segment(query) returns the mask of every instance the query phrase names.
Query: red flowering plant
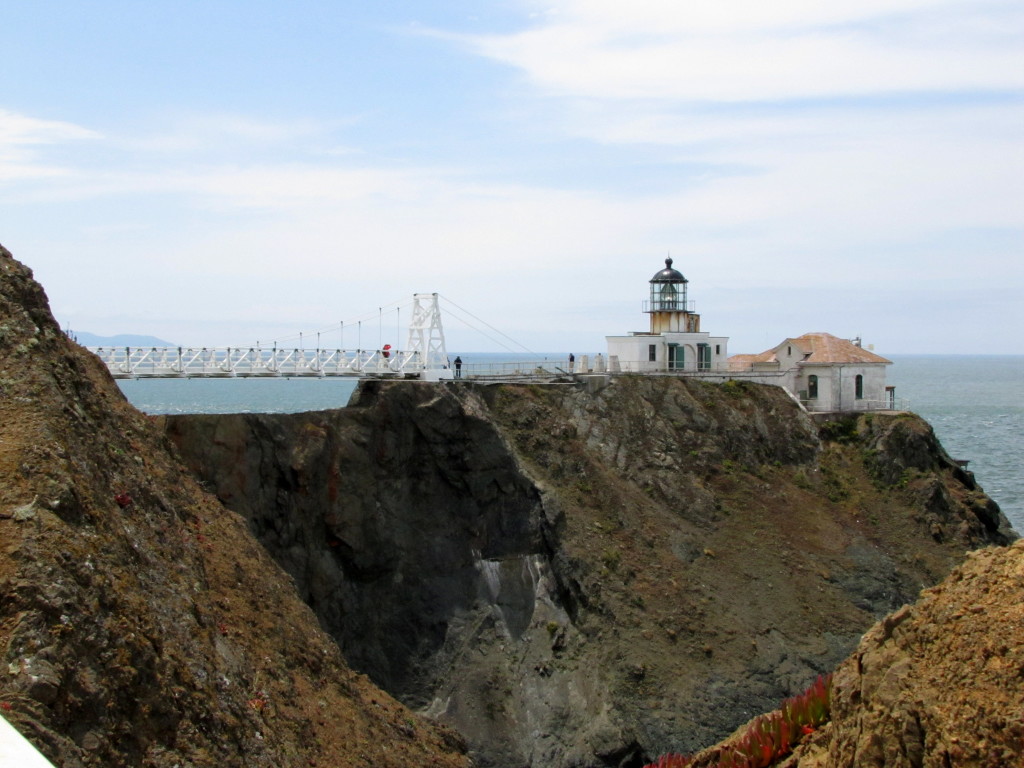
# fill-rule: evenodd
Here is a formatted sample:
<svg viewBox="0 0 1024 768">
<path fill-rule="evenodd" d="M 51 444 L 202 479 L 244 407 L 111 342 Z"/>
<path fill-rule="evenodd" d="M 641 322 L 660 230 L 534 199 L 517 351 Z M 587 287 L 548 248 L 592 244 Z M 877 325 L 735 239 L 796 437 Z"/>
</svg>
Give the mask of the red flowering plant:
<svg viewBox="0 0 1024 768">
<path fill-rule="evenodd" d="M 720 748 L 714 768 L 767 768 L 790 753 L 803 737 L 812 732 L 829 719 L 831 700 L 831 675 L 817 678 L 813 685 L 800 695 L 785 700 L 779 709 L 753 719 L 737 739 Z M 686 768 L 694 758 L 676 754 L 665 754 L 654 763 L 650 763 L 644 768 Z"/>
</svg>

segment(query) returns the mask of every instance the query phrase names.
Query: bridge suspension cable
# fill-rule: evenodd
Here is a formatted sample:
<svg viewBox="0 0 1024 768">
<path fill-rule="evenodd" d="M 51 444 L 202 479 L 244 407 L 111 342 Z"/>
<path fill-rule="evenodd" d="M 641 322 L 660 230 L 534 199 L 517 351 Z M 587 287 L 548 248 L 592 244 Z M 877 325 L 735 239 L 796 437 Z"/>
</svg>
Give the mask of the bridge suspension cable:
<svg viewBox="0 0 1024 768">
<path fill-rule="evenodd" d="M 281 346 L 287 346 L 286 342 L 299 342 L 299 348 L 303 346 L 305 338 L 316 336 L 318 340 L 335 332 L 339 332 L 339 341 L 338 348 L 345 348 L 344 337 L 345 328 L 355 326 L 361 331 L 363 324 L 376 319 L 382 331 L 384 314 L 390 315 L 392 311 L 396 312 L 396 327 L 400 327 L 401 309 L 411 307 L 414 302 L 410 300 L 401 300 L 382 305 L 375 310 L 369 310 L 359 315 L 309 331 L 305 330 L 272 336 L 269 342 L 256 339 L 255 346 L 261 346 L 277 344 Z M 249 343 L 232 346 L 241 347 L 248 347 Z M 362 348 L 361 337 L 358 346 Z M 400 330 L 396 340 L 401 337 Z M 328 343 L 328 347 L 335 346 Z"/>
<path fill-rule="evenodd" d="M 467 315 L 478 323 L 482 324 L 499 336 L 507 340 L 517 347 L 536 358 L 541 358 L 540 354 L 533 351 L 514 339 L 473 314 L 447 297 L 440 296 L 448 307 L 448 312 L 467 326 L 479 333 L 489 340 L 510 352 L 519 352 L 498 339 L 488 334 L 464 319 L 452 312 L 452 307 Z"/>
</svg>

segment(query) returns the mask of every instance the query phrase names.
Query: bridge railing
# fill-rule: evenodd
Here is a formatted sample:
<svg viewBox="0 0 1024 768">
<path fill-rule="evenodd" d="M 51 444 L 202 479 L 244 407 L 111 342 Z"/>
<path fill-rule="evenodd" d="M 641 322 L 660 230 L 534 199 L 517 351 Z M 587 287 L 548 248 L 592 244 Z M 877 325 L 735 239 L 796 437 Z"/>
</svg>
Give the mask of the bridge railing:
<svg viewBox="0 0 1024 768">
<path fill-rule="evenodd" d="M 418 374 L 424 369 L 420 353 L 395 350 L 364 350 L 261 348 L 123 347 L 90 347 L 90 351 L 98 355 L 115 378 L 264 377 L 289 377 L 360 376 Z"/>
</svg>

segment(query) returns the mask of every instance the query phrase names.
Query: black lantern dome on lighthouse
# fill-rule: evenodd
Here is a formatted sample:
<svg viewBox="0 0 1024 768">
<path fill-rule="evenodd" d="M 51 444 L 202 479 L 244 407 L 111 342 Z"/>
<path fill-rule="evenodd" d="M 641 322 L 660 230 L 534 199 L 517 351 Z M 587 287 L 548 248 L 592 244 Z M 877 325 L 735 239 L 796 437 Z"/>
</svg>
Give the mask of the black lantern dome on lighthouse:
<svg viewBox="0 0 1024 768">
<path fill-rule="evenodd" d="M 648 312 L 672 312 L 688 310 L 687 297 L 688 280 L 677 270 L 672 267 L 673 261 L 670 257 L 665 260 L 665 268 L 656 273 L 650 281 L 650 299 Z"/>
</svg>

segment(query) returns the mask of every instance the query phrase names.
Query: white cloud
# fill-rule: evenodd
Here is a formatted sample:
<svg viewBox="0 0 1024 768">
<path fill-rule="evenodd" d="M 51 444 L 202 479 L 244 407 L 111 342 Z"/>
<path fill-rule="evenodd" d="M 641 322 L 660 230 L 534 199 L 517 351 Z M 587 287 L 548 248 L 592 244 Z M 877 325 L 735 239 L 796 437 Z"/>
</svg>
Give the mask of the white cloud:
<svg viewBox="0 0 1024 768">
<path fill-rule="evenodd" d="M 38 159 L 38 149 L 47 146 L 97 139 L 101 136 L 96 132 L 71 123 L 35 118 L 0 108 L 0 183 L 41 179 L 50 180 L 70 175 L 70 171 L 65 167 L 44 162 Z"/>
<path fill-rule="evenodd" d="M 561 2 L 543 3 L 547 10 L 542 16 L 565 23 L 584 20 L 597 28 L 625 36 L 640 33 L 702 33 L 745 30 L 801 28 L 811 25 L 835 25 L 861 21 L 875 17 L 925 9 L 941 9 L 952 4 L 947 0 L 834 0 L 826 4 L 816 0 L 782 0 L 772 3 L 765 3 L 758 0 L 694 0 L 684 3 L 673 0 L 639 0 L 631 4 L 626 14 L 621 3 L 614 0 L 565 0 Z"/>
<path fill-rule="evenodd" d="M 353 194 L 371 194 L 395 184 L 402 173 L 337 167 L 335 158 L 353 159 L 358 153 L 337 143 L 332 133 L 352 121 L 340 119 L 327 121 L 297 120 L 277 122 L 226 114 L 195 115 L 161 120 L 159 128 L 152 132 L 124 129 L 124 134 L 104 136 L 87 128 L 0 111 L 0 181 L 47 180 L 47 184 L 8 189 L 9 200 L 45 202 L 81 201 L 123 195 L 184 194 L 221 208 L 277 208 L 323 200 L 345 201 Z M 85 139 L 91 140 L 90 153 L 63 154 L 61 164 L 46 160 L 48 151 L 58 154 Z M 312 164 L 310 157 L 322 158 L 322 163 Z"/>
<path fill-rule="evenodd" d="M 0 153 L 0 184 L 7 182 L 38 180 L 52 180 L 68 176 L 70 172 L 66 168 L 23 162 L 16 162 Z"/>
<path fill-rule="evenodd" d="M 479 54 L 516 67 L 545 92 L 565 97 L 719 101 L 796 99 L 924 90 L 945 92 L 976 88 L 1012 89 L 1024 86 L 1024 68 L 1019 41 L 1024 23 L 1024 13 L 1010 4 L 891 0 L 860 3 L 695 1 L 683 3 L 646 1 L 630 4 L 627 12 L 620 3 L 582 1 L 555 3 L 553 11 L 535 28 L 513 34 L 457 37 Z"/>
<path fill-rule="evenodd" d="M 71 123 L 36 118 L 0 109 L 0 148 L 59 143 L 98 138 L 99 133 Z"/>
<path fill-rule="evenodd" d="M 318 144 L 333 132 L 358 122 L 358 118 L 333 119 L 327 122 L 300 118 L 284 121 L 270 121 L 237 114 L 195 114 L 175 115 L 163 118 L 159 129 L 152 133 L 120 137 L 115 140 L 127 150 L 150 153 L 185 154 L 236 153 L 240 151 L 265 150 L 271 148 L 286 148 L 291 152 L 310 143 Z"/>
<path fill-rule="evenodd" d="M 731 282 L 864 285 L 880 275 L 899 278 L 915 272 L 919 282 L 947 272 L 942 262 L 899 257 L 904 249 L 962 229 L 1020 228 L 1024 200 L 1024 155 L 1021 151 L 1024 113 L 1018 102 L 996 96 L 1024 88 L 1024 60 L 1019 43 L 1024 27 L 1024 11 L 1011 3 L 928 0 L 869 0 L 865 2 L 640 2 L 629 5 L 595 0 L 550 3 L 531 29 L 513 34 L 456 38 L 479 54 L 516 67 L 539 92 L 534 119 L 555 119 L 567 134 L 611 146 L 662 147 L 665 169 L 679 164 L 678 189 L 648 195 L 638 218 L 731 265 Z"/>
</svg>

